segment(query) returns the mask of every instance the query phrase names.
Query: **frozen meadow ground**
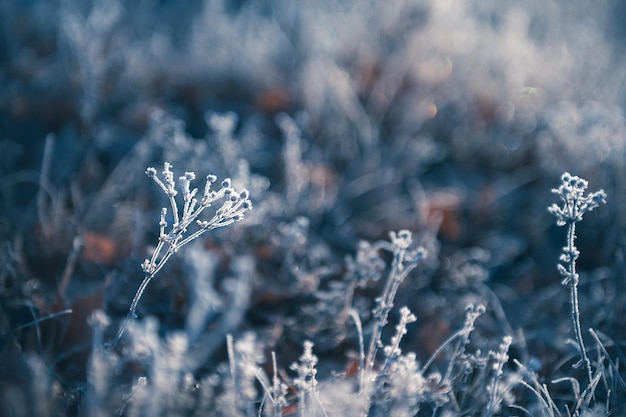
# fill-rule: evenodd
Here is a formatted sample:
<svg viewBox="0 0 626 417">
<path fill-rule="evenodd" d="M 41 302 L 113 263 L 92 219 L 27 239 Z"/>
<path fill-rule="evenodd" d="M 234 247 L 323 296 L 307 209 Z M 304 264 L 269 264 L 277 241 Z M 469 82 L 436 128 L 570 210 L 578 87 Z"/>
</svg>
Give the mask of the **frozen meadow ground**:
<svg viewBox="0 0 626 417">
<path fill-rule="evenodd" d="M 410 1 L 309 2 L 228 0 L 158 1 L 88 0 L 0 1 L 0 213 L 0 415 L 15 416 L 508 416 L 626 416 L 623 344 L 626 339 L 623 236 L 626 231 L 624 48 L 626 9 L 620 1 Z"/>
</svg>

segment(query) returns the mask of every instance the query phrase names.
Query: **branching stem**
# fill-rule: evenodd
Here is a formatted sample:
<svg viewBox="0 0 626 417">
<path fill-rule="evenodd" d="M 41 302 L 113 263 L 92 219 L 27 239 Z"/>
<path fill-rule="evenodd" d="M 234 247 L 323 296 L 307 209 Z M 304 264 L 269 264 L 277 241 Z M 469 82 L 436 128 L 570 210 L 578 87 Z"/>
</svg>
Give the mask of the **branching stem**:
<svg viewBox="0 0 626 417">
<path fill-rule="evenodd" d="M 131 321 L 135 319 L 137 306 L 148 284 L 164 266 L 173 254 L 183 246 L 207 231 L 226 226 L 242 219 L 245 212 L 252 209 L 248 191 L 244 189 L 238 193 L 231 186 L 231 182 L 228 178 L 223 181 L 219 190 L 213 192 L 210 185 L 218 179 L 213 175 L 207 176 L 204 192 L 200 205 L 195 197 L 197 189 L 190 190 L 190 183 L 195 177 L 194 172 L 187 172 L 179 180 L 182 189 L 183 197 L 182 216 L 179 211 L 176 199 L 177 192 L 170 163 L 165 162 L 163 171 L 164 181 L 158 177 L 156 169 L 151 167 L 146 170 L 146 174 L 159 186 L 168 197 L 172 212 L 173 220 L 170 231 L 166 232 L 168 224 L 166 219 L 167 209 L 162 208 L 159 226 L 159 241 L 150 258 L 145 260 L 141 265 L 145 275 L 139 287 L 134 296 L 128 313 L 112 342 L 108 347 L 113 347 L 120 340 Z M 221 199 L 223 204 L 216 211 L 209 221 L 197 220 L 206 207 L 210 206 Z M 185 236 L 194 221 L 197 226 L 196 230 Z"/>
</svg>

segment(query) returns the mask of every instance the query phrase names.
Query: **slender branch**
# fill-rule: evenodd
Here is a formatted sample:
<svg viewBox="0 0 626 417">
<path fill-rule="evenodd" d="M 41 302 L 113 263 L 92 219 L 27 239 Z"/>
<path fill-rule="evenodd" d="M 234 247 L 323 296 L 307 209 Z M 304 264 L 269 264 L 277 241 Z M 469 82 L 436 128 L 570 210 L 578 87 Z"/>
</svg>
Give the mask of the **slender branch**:
<svg viewBox="0 0 626 417">
<path fill-rule="evenodd" d="M 47 208 L 44 193 L 44 184 L 49 184 L 48 178 L 55 142 L 55 136 L 52 134 L 48 134 L 46 138 L 42 163 L 39 181 L 39 188 L 37 196 L 37 210 L 41 228 L 45 238 L 49 240 L 52 234 L 50 217 L 47 212 Z"/>
<path fill-rule="evenodd" d="M 388 321 L 388 316 L 392 308 L 396 293 L 401 283 L 406 277 L 419 263 L 426 255 L 426 251 L 420 247 L 415 250 L 408 249 L 412 244 L 412 234 L 407 230 L 402 230 L 397 233 L 391 231 L 390 236 L 391 243 L 390 249 L 393 253 L 393 259 L 390 272 L 382 296 L 378 299 L 378 304 L 374 311 L 374 315 L 376 319 L 371 337 L 365 362 L 365 369 L 369 370 L 373 369 L 378 347 L 383 344 L 380 339 L 382 334 L 382 330 Z"/>
<path fill-rule="evenodd" d="M 581 329 L 580 318 L 579 300 L 578 295 L 578 287 L 579 277 L 576 271 L 576 257 L 573 253 L 577 253 L 577 249 L 574 243 L 576 222 L 570 222 L 568 226 L 568 250 L 570 254 L 568 269 L 570 281 L 570 292 L 572 309 L 571 314 L 575 335 L 582 358 L 583 364 L 586 370 L 589 383 L 593 380 L 593 376 L 590 361 L 587 355 Z"/>
<path fill-rule="evenodd" d="M 139 301 L 143 294 L 147 286 L 151 280 L 155 276 L 152 274 L 144 278 L 132 301 L 131 306 L 127 315 L 113 340 L 110 345 L 111 347 L 116 345 L 124 333 L 130 322 L 134 320 L 135 316 L 135 312 Z"/>
<path fill-rule="evenodd" d="M 357 311 L 351 308 L 349 312 L 350 317 L 354 320 L 357 331 L 359 343 L 359 394 L 363 392 L 364 376 L 364 367 L 365 359 L 363 334 L 361 321 Z"/>
</svg>

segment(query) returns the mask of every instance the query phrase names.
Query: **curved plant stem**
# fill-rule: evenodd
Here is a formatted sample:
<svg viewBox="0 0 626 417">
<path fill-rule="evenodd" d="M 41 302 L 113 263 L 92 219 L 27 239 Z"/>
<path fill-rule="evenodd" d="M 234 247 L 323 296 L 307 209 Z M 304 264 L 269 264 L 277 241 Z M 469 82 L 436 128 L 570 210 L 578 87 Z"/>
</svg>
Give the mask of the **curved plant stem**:
<svg viewBox="0 0 626 417">
<path fill-rule="evenodd" d="M 124 333 L 129 324 L 136 318 L 136 310 L 139 302 L 145 290 L 150 282 L 162 268 L 164 265 L 174 252 L 171 246 L 170 247 L 153 271 L 145 276 L 135 294 L 127 315 L 119 329 L 115 337 L 108 347 L 112 347 L 116 345 Z M 162 247 L 162 241 L 155 251 L 155 255 L 158 255 L 158 253 Z"/>
</svg>

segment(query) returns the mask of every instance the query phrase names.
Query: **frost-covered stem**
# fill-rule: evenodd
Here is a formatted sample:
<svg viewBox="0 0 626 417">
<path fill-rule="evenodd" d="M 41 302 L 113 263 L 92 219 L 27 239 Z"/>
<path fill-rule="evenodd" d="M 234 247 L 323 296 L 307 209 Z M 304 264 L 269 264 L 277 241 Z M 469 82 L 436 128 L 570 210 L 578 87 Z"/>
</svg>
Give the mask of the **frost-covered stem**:
<svg viewBox="0 0 626 417">
<path fill-rule="evenodd" d="M 173 229 L 177 229 L 179 225 L 179 221 L 178 210 L 177 208 L 175 199 L 173 195 L 169 195 L 169 201 L 172 208 L 172 211 L 174 220 Z"/>
<path fill-rule="evenodd" d="M 364 341 L 361 321 L 357 311 L 354 309 L 350 309 L 349 313 L 350 317 L 354 320 L 357 331 L 359 342 L 359 394 L 363 392 L 364 376 L 364 364 L 365 360 L 364 345 Z"/>
<path fill-rule="evenodd" d="M 394 259 L 391 272 L 388 280 L 381 300 L 380 301 L 380 310 L 372 333 L 365 363 L 365 367 L 369 369 L 373 368 L 375 358 L 380 341 L 382 331 L 387 322 L 389 312 L 390 312 L 393 307 L 393 300 L 398 287 L 403 278 L 399 275 L 397 262 L 398 256 L 394 256 Z"/>
<path fill-rule="evenodd" d="M 44 184 L 48 185 L 49 183 L 48 179 L 55 142 L 55 135 L 51 133 L 46 136 L 43 158 L 39 180 L 39 188 L 37 196 L 37 210 L 40 224 L 43 234 L 46 239 L 50 239 L 52 232 L 51 230 L 50 217 L 46 208 L 44 193 L 45 188 Z"/>
<path fill-rule="evenodd" d="M 136 317 L 136 310 L 138 303 L 142 296 L 147 286 L 151 280 L 155 276 L 152 273 L 151 275 L 144 277 L 134 297 L 130 307 L 129 312 L 124 322 L 120 328 L 115 338 L 112 343 L 114 346 L 121 337 L 130 321 Z"/>
<path fill-rule="evenodd" d="M 131 306 L 127 315 L 110 345 L 110 347 L 115 346 L 122 336 L 131 321 L 133 321 L 135 317 L 135 314 L 138 303 L 142 296 L 145 289 L 151 280 L 154 276 L 154 274 L 145 277 L 142 282 L 133 299 Z"/>
<path fill-rule="evenodd" d="M 452 371 L 451 365 L 453 366 L 456 359 L 467 344 L 471 333 L 474 329 L 474 322 L 479 316 L 485 312 L 485 308 L 482 304 L 477 306 L 470 305 L 467 307 L 466 320 L 463 328 L 453 334 L 440 345 L 423 366 L 421 370 L 421 374 L 425 374 L 427 369 L 432 365 L 437 357 L 453 342 L 459 337 L 461 340 L 453 355 L 453 359 L 448 367 L 444 381 L 450 378 Z"/>
<path fill-rule="evenodd" d="M 392 337 L 390 346 L 385 347 L 386 358 L 380 375 L 386 375 L 392 362 L 401 354 L 400 343 L 403 337 L 407 332 L 406 326 L 416 321 L 416 318 L 406 306 L 400 309 L 401 316 L 400 321 L 396 327 L 396 335 Z"/>
<path fill-rule="evenodd" d="M 584 366 L 586 370 L 590 387 L 593 381 L 593 376 L 590 362 L 587 355 L 581 331 L 578 292 L 579 277 L 576 271 L 576 263 L 579 253 L 575 245 L 575 225 L 582 220 L 585 213 L 596 208 L 601 204 L 606 203 L 606 193 L 602 190 L 584 195 L 588 185 L 586 180 L 565 172 L 561 178 L 562 182 L 558 189 L 551 190 L 560 198 L 562 205 L 554 204 L 547 209 L 557 217 L 557 226 L 568 226 L 567 239 L 567 246 L 564 248 L 559 260 L 565 264 L 558 263 L 557 267 L 563 278 L 562 284 L 570 286 L 571 305 L 572 309 L 571 314 L 576 338 Z"/>
<path fill-rule="evenodd" d="M 358 245 L 358 250 L 354 258 L 347 257 L 346 262 L 348 270 L 344 301 L 343 307 L 339 315 L 339 323 L 345 324 L 351 312 L 355 291 L 357 287 L 363 286 L 372 281 L 378 281 L 385 266 L 385 262 L 379 257 L 379 250 L 388 248 L 388 242 L 380 241 L 373 244 L 361 240 Z"/>
<path fill-rule="evenodd" d="M 300 417 L 306 417 L 312 409 L 312 404 L 315 399 L 319 403 L 317 387 L 318 383 L 316 378 L 317 372 L 315 365 L 318 363 L 318 357 L 312 352 L 313 343 L 308 340 L 304 342 L 304 349 L 303 353 L 300 357 L 298 362 L 292 364 L 291 369 L 297 372 L 298 376 L 294 379 L 294 384 L 298 391 L 298 408 Z M 323 408 L 322 406 L 322 414 L 326 414 Z"/>
<path fill-rule="evenodd" d="M 134 296 L 128 313 L 110 346 L 111 347 L 115 346 L 125 331 L 127 327 L 136 317 L 136 310 L 139 302 L 146 288 L 150 282 L 162 268 L 168 260 L 174 253 L 174 247 L 170 246 L 165 254 L 154 268 L 151 273 L 146 273 L 146 274 Z M 160 251 L 164 242 L 160 242 L 155 251 L 155 255 Z M 154 265 L 156 261 L 154 254 L 151 263 Z"/>
<path fill-rule="evenodd" d="M 308 413 L 306 413 L 307 406 L 306 405 L 306 398 L 307 394 L 302 390 L 301 389 L 298 393 L 298 408 L 299 412 L 298 415 L 303 417 L 307 417 Z"/>
<path fill-rule="evenodd" d="M 282 413 L 281 412 L 281 402 L 279 401 L 279 397 L 281 393 L 280 379 L 278 377 L 278 373 L 276 355 L 275 351 L 271 351 L 273 371 L 272 388 L 274 411 L 274 417 L 280 417 Z"/>
<path fill-rule="evenodd" d="M 351 315 L 352 304 L 357 283 L 355 278 L 353 274 L 352 274 L 348 283 L 345 290 L 345 295 L 343 308 L 339 314 L 338 322 L 341 326 L 345 326 L 349 316 Z"/>
<path fill-rule="evenodd" d="M 433 353 L 428 360 L 421 369 L 421 374 L 425 374 L 426 370 L 432 365 L 437 357 L 454 341 L 458 338 L 464 336 L 465 330 L 463 329 L 456 332 L 443 342 Z"/>
<path fill-rule="evenodd" d="M 147 378 L 144 376 L 138 378 L 137 382 L 134 384 L 129 394 L 128 394 L 122 398 L 122 403 L 118 409 L 117 413 L 117 417 L 122 417 L 127 406 L 137 392 L 138 391 L 147 385 Z"/>
<path fill-rule="evenodd" d="M 376 309 L 374 311 L 375 322 L 368 349 L 368 352 L 365 363 L 365 369 L 369 370 L 373 369 L 375 359 L 378 347 L 382 345 L 381 338 L 383 328 L 387 323 L 389 313 L 393 307 L 394 298 L 401 283 L 406 277 L 419 263 L 426 255 L 426 251 L 420 247 L 416 250 L 408 249 L 412 243 L 412 234 L 407 230 L 402 230 L 397 233 L 391 231 L 390 236 L 391 244 L 390 249 L 393 253 L 393 259 L 390 272 L 382 295 L 378 300 Z"/>
<path fill-rule="evenodd" d="M 469 341 L 470 336 L 474 329 L 476 319 L 486 311 L 485 305 L 480 304 L 476 306 L 470 305 L 466 310 L 466 317 L 464 327 L 460 332 L 460 337 L 461 339 L 454 352 L 452 359 L 449 364 L 445 375 L 443 379 L 444 381 L 448 381 L 451 379 L 454 368 L 460 355 L 464 352 Z"/>
<path fill-rule="evenodd" d="M 80 255 L 83 245 L 83 241 L 80 236 L 76 236 L 73 240 L 72 245 L 72 249 L 66 263 L 61 280 L 60 284 L 58 286 L 58 296 L 64 299 L 66 290 L 69 284 Z"/>
<path fill-rule="evenodd" d="M 235 354 L 233 337 L 230 333 L 226 337 L 227 344 L 227 348 L 231 378 L 232 385 L 232 389 L 236 392 L 237 388 L 236 368 L 235 358 Z"/>
<path fill-rule="evenodd" d="M 500 346 L 499 350 L 495 355 L 494 373 L 490 388 L 490 398 L 486 413 L 486 416 L 490 416 L 497 411 L 502 400 L 500 395 L 498 393 L 498 386 L 503 374 L 504 364 L 509 360 L 508 351 L 512 341 L 512 336 L 505 336 Z"/>
<path fill-rule="evenodd" d="M 576 222 L 569 222 L 568 227 L 568 244 L 567 248 L 569 253 L 570 253 L 568 267 L 571 302 L 572 309 L 571 314 L 576 338 L 582 358 L 583 363 L 587 373 L 590 384 L 593 379 L 590 360 L 587 355 L 582 334 L 580 320 L 580 314 L 578 294 L 578 285 L 579 277 L 576 271 L 576 257 L 573 253 L 577 253 L 577 249 L 574 243 Z"/>
</svg>

